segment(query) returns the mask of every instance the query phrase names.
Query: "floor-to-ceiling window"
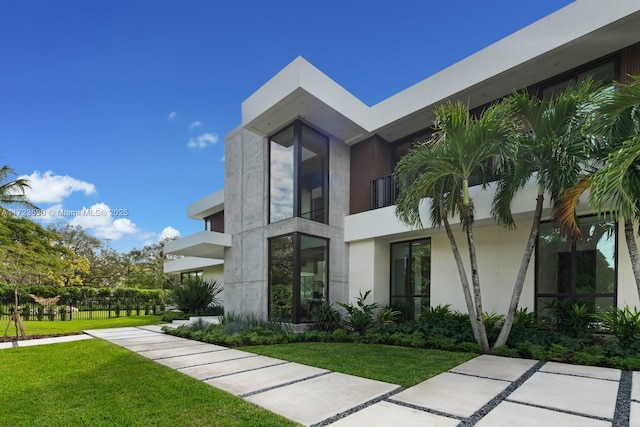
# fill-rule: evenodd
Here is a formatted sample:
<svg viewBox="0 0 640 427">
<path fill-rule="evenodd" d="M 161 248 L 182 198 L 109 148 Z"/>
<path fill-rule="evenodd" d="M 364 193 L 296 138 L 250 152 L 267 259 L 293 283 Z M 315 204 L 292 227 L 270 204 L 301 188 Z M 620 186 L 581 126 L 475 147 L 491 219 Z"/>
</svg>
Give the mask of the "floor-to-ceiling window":
<svg viewBox="0 0 640 427">
<path fill-rule="evenodd" d="M 393 307 L 403 312 L 404 316 L 410 318 L 417 318 L 422 311 L 424 306 L 429 307 L 431 271 L 431 239 L 422 239 L 391 244 L 391 303 Z"/>
<path fill-rule="evenodd" d="M 299 121 L 297 121 L 270 137 L 270 223 L 293 217 L 300 217 L 323 223 L 328 223 L 328 195 L 329 159 L 328 154 L 329 138 Z"/>
<path fill-rule="evenodd" d="M 269 316 L 271 320 L 297 323 L 314 321 L 318 307 L 326 300 L 328 289 L 328 252 L 329 240 L 300 233 L 293 233 L 287 235 L 276 237 L 269 240 Z"/>
<path fill-rule="evenodd" d="M 601 220 L 594 216 L 580 218 L 579 222 L 583 237 L 573 242 L 560 234 L 551 223 L 542 223 L 536 251 L 536 309 L 540 319 L 557 317 L 559 311 L 569 309 L 572 303 L 585 304 L 591 312 L 599 312 L 615 305 L 616 287 L 616 271 L 617 227 L 614 221 Z"/>
</svg>

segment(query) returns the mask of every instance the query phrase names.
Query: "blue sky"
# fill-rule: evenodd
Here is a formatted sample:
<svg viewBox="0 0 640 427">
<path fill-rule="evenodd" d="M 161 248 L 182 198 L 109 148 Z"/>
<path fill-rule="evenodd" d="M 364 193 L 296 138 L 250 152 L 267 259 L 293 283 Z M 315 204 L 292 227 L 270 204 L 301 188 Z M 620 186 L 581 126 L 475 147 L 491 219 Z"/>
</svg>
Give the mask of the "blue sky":
<svg viewBox="0 0 640 427">
<path fill-rule="evenodd" d="M 240 103 L 300 54 L 368 105 L 373 105 L 572 2 L 567 0 L 515 1 L 511 0 L 431 2 L 425 0 L 385 2 L 332 0 L 314 1 L 170 1 L 166 0 L 54 1 L 0 1 L 0 160 L 31 180 L 35 190 L 30 196 L 39 207 L 56 214 L 45 221 L 67 221 L 84 226 L 95 236 L 108 239 L 116 250 L 127 251 L 172 234 L 188 235 L 203 229 L 202 223 L 187 218 L 185 206 L 223 187 L 224 165 L 224 136 L 240 124 Z M 77 211 L 89 209 L 95 216 L 73 217 L 58 215 L 58 209 Z M 112 209 L 115 216 L 100 216 L 102 211 Z"/>
</svg>

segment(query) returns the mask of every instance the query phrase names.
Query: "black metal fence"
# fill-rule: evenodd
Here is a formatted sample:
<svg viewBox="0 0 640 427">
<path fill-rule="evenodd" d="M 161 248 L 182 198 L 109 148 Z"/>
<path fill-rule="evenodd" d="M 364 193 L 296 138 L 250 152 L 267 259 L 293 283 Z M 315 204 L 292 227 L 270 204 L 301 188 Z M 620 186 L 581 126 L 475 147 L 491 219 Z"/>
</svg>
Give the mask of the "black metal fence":
<svg viewBox="0 0 640 427">
<path fill-rule="evenodd" d="M 88 299 L 90 300 L 77 301 L 67 304 L 58 304 L 44 305 L 31 302 L 20 303 L 19 308 L 19 312 L 22 320 L 51 321 L 84 320 L 101 319 L 137 315 L 151 315 L 156 314 L 165 309 L 163 305 L 151 302 L 143 302 L 123 303 L 110 300 Z M 14 308 L 14 304 L 0 304 L 0 320 L 7 320 L 11 318 Z"/>
</svg>

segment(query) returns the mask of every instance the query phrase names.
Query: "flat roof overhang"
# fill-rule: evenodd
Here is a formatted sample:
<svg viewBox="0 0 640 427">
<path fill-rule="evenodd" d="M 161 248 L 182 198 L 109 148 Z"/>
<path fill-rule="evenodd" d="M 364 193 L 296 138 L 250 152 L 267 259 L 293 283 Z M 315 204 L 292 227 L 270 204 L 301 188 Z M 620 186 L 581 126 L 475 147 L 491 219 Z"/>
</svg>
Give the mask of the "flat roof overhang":
<svg viewBox="0 0 640 427">
<path fill-rule="evenodd" d="M 202 231 L 176 240 L 165 242 L 165 253 L 169 254 L 203 258 L 224 260 L 224 249 L 232 246 L 232 238 L 229 234 L 206 231 Z"/>
<path fill-rule="evenodd" d="M 212 193 L 193 203 L 187 206 L 187 216 L 190 218 L 200 220 L 224 210 L 224 190 L 219 190 L 219 191 Z"/>
</svg>

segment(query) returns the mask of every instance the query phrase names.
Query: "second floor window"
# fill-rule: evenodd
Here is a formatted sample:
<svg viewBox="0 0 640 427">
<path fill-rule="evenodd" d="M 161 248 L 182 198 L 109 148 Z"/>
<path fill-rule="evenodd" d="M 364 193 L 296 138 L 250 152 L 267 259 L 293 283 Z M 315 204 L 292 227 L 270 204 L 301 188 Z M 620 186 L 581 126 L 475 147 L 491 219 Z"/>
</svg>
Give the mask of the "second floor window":
<svg viewBox="0 0 640 427">
<path fill-rule="evenodd" d="M 329 138 L 299 121 L 296 122 L 270 137 L 270 164 L 269 168 L 270 176 L 270 219 L 271 223 L 294 217 L 300 217 L 323 223 L 328 223 L 328 193 L 329 159 L 328 152 Z"/>
</svg>

